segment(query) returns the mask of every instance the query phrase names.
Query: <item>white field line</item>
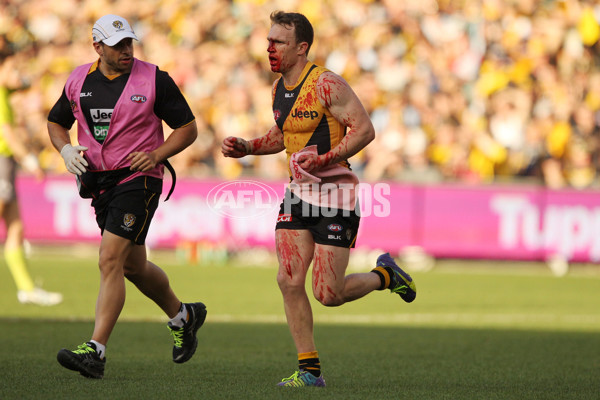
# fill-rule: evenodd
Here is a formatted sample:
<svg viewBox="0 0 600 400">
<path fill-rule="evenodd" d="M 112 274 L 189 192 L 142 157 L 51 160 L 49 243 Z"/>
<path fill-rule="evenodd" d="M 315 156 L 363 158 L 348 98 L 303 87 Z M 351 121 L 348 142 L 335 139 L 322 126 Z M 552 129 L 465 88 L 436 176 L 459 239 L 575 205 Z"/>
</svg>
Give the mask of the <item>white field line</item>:
<svg viewBox="0 0 600 400">
<path fill-rule="evenodd" d="M 369 314 L 347 315 L 315 316 L 313 320 L 317 323 L 346 324 L 373 324 L 396 325 L 408 324 L 447 325 L 500 325 L 504 326 L 516 324 L 521 325 L 552 324 L 600 325 L 600 315 L 581 315 L 559 316 L 552 314 L 486 314 L 452 313 L 446 314 L 419 313 L 415 314 Z M 269 314 L 243 316 L 227 314 L 216 314 L 208 317 L 213 322 L 248 322 L 271 323 L 285 323 L 285 316 Z"/>
<path fill-rule="evenodd" d="M 600 314 L 582 314 L 563 316 L 553 314 L 497 313 L 488 314 L 468 313 L 414 313 L 410 314 L 358 314 L 314 315 L 314 322 L 318 324 L 354 324 L 359 325 L 420 326 L 487 327 L 512 327 L 564 329 L 570 330 L 585 327 L 594 330 L 600 330 Z M 213 314 L 209 312 L 206 323 L 264 323 L 285 324 L 286 322 L 284 314 L 252 314 L 248 315 L 228 314 Z M 122 315 L 119 321 L 153 321 L 166 323 L 167 319 L 164 315 L 148 316 Z M 92 318 L 74 318 L 40 318 L 44 320 L 79 321 L 92 321 Z M 11 319 L 10 316 L 3 319 Z"/>
</svg>

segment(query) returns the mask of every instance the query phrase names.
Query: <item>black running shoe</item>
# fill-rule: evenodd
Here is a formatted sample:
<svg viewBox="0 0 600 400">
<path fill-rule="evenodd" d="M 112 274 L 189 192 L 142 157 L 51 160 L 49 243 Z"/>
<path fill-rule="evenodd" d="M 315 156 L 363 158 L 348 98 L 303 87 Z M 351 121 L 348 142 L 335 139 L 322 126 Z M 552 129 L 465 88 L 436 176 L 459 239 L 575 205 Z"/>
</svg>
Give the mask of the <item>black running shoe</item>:
<svg viewBox="0 0 600 400">
<path fill-rule="evenodd" d="M 173 325 L 169 322 L 168 325 L 174 340 L 173 355 L 173 361 L 176 363 L 183 363 L 189 360 L 194 354 L 196 350 L 198 341 L 197 340 L 196 334 L 198 330 L 204 323 L 207 313 L 205 305 L 200 302 L 196 303 L 188 303 L 184 304 L 188 312 L 188 319 L 181 328 Z"/>
<path fill-rule="evenodd" d="M 83 377 L 90 378 L 99 379 L 103 378 L 106 358 L 101 359 L 96 351 L 96 345 L 90 342 L 79 345 L 77 350 L 72 351 L 67 349 L 62 349 L 58 352 L 57 357 L 58 362 L 64 367 L 74 371 L 78 371 Z"/>
</svg>

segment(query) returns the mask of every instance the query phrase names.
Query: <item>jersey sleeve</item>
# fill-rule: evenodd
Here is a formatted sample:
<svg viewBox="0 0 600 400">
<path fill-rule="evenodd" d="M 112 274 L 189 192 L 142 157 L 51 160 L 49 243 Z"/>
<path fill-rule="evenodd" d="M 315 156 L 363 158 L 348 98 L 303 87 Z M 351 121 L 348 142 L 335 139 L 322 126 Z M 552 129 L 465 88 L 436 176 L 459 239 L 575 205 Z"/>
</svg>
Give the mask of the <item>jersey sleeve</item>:
<svg viewBox="0 0 600 400">
<path fill-rule="evenodd" d="M 172 129 L 176 129 L 192 122 L 195 118 L 186 100 L 178 87 L 168 73 L 157 69 L 156 78 L 156 98 L 154 108 L 155 114 L 167 124 Z"/>
<path fill-rule="evenodd" d="M 48 117 L 48 121 L 55 123 L 63 127 L 68 130 L 70 130 L 75 121 L 75 118 L 72 111 L 69 101 L 67 97 L 64 88 L 62 94 L 50 111 Z"/>
</svg>

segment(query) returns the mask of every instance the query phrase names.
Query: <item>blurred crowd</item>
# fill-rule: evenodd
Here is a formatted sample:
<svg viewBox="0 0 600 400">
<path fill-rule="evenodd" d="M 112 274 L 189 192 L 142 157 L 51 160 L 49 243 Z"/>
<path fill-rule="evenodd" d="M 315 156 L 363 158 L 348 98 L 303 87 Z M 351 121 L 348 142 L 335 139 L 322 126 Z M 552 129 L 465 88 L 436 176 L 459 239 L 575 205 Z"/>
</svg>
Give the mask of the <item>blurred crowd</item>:
<svg viewBox="0 0 600 400">
<path fill-rule="evenodd" d="M 99 0 L 0 0 L 0 48 L 3 71 L 17 71 L 14 85 L 22 87 L 11 96 L 18 122 L 30 138 L 31 146 L 38 148 L 44 168 L 58 173 L 65 171 L 58 153 L 51 148 L 46 131 L 46 114 L 60 95 L 69 72 L 77 65 L 96 60 L 91 43 L 91 27 L 97 18 L 109 12 L 127 17 L 141 41 L 135 44 L 135 55 L 169 72 L 186 96 L 197 118 L 200 136 L 192 147 L 176 157 L 175 163 L 180 176 L 236 178 L 247 175 L 270 179 L 286 178 L 285 155 L 234 160 L 220 156 L 221 139 L 230 135 L 252 138 L 263 135 L 273 123 L 271 107 L 271 84 L 277 76 L 269 71 L 266 48 L 272 10 L 304 12 L 315 28 L 315 41 L 308 58 L 343 76 L 358 94 L 376 126 L 376 140 L 350 160 L 354 170 L 365 181 L 394 180 L 412 182 L 533 182 L 556 188 L 588 188 L 598 186 L 600 105 L 600 2 L 581 0 L 284 0 L 137 0 L 121 1 Z"/>
</svg>

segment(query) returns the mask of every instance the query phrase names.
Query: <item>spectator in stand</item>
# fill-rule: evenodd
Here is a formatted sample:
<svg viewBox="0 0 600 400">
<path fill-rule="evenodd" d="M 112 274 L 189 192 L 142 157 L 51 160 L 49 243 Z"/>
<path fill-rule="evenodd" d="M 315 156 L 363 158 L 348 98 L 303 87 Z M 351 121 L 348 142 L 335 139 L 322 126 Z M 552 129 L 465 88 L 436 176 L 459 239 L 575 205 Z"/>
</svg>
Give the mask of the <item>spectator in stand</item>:
<svg viewBox="0 0 600 400">
<path fill-rule="evenodd" d="M 566 142 L 557 141 L 556 131 L 550 139 L 548 132 L 570 124 L 573 112 L 587 104 L 597 121 L 600 111 L 600 77 L 597 58 L 600 6 L 596 1 L 491 1 L 467 0 L 460 2 L 426 0 L 417 2 L 340 0 L 320 3 L 313 9 L 300 2 L 297 7 L 314 21 L 318 46 L 313 49 L 314 61 L 341 75 L 354 88 L 366 109 L 376 119 L 378 113 L 388 113 L 395 96 L 406 96 L 394 113 L 419 115 L 418 125 L 410 127 L 415 139 L 410 150 L 383 147 L 377 158 L 362 152 L 355 157 L 368 179 L 403 179 L 403 168 L 425 137 L 425 154 L 434 154 L 439 142 L 435 128 L 453 119 L 461 153 L 479 160 L 481 147 L 501 145 L 506 153 L 504 161 L 497 158 L 487 167 L 484 182 L 519 179 L 548 184 L 551 175 L 541 174 L 550 158 L 540 155 L 568 148 L 579 135 L 564 136 Z M 247 161 L 220 162 L 219 146 L 224 136 L 220 129 L 228 123 L 228 98 L 244 86 L 250 94 L 249 103 L 234 119 L 260 124 L 258 131 L 269 128 L 271 115 L 265 114 L 264 93 L 269 91 L 274 75 L 256 67 L 264 45 L 265 32 L 252 27 L 264 26 L 264 16 L 277 7 L 275 1 L 217 0 L 207 3 L 170 2 L 170 12 L 155 13 L 156 3 L 133 0 L 114 4 L 115 12 L 140 15 L 134 23 L 137 32 L 148 37 L 140 48 L 143 56 L 172 71 L 195 113 L 206 121 L 206 135 L 213 135 L 210 149 L 202 149 L 202 156 L 181 154 L 192 176 L 237 177 L 243 168 L 235 163 Z M 58 97 L 67 73 L 81 60 L 90 55 L 82 28 L 92 23 L 102 11 L 96 2 L 89 0 L 67 3 L 32 0 L 13 0 L 0 10 L 0 47 L 29 53 L 28 60 L 20 64 L 32 78 L 30 92 L 17 94 L 13 100 L 27 108 L 26 118 L 32 132 L 43 132 L 43 118 L 29 118 L 33 107 L 43 107 L 36 115 L 45 116 L 51 105 L 48 100 Z M 495 97 L 506 91 L 526 94 L 531 104 L 518 112 L 518 131 L 510 145 L 497 137 L 498 129 L 504 133 Z M 286 179 L 285 161 L 274 157 L 251 161 L 244 169 L 263 177 Z M 431 159 L 426 159 L 423 171 L 437 170 L 446 180 L 476 182 L 481 170 L 452 172 Z M 42 151 L 41 162 L 52 170 L 64 172 L 52 151 Z M 401 167 L 381 168 L 378 164 L 381 158 L 398 160 Z M 389 142 L 408 145 L 407 133 L 395 128 L 400 137 Z M 597 145 L 587 143 L 587 147 L 595 161 Z M 564 164 L 559 157 L 557 165 L 559 175 L 564 175 Z M 377 134 L 389 135 L 393 128 L 383 127 Z M 538 128 L 552 120 L 550 131 Z M 48 141 L 38 137 L 37 142 L 49 147 Z M 477 135 L 470 124 L 477 120 Z M 585 185 L 597 185 L 598 177 Z M 518 141 L 520 148 L 510 147 Z"/>
</svg>

